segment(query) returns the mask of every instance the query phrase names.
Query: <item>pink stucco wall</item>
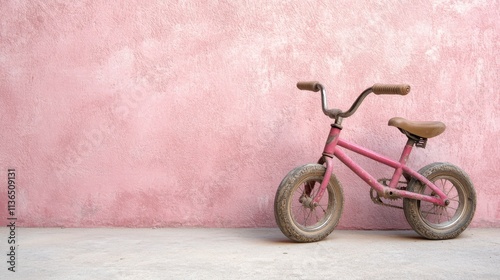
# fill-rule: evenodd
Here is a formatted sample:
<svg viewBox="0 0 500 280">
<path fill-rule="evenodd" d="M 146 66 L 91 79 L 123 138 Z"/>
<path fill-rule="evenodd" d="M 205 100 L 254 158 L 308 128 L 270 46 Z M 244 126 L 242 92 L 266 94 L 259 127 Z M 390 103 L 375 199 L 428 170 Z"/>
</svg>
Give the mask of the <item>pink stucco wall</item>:
<svg viewBox="0 0 500 280">
<path fill-rule="evenodd" d="M 10 1 L 0 1 L 0 168 L 0 203 L 5 206 L 7 191 L 7 168 L 17 168 L 17 223 L 23 226 L 54 226 L 77 227 L 110 226 L 151 227 L 155 226 L 274 227 L 273 200 L 276 189 L 283 176 L 295 166 L 318 160 L 329 128 L 329 120 L 321 113 L 319 94 L 297 91 L 295 82 L 302 79 L 320 80 L 327 86 L 331 104 L 346 109 L 361 90 L 377 82 L 404 82 L 413 85 L 409 96 L 369 96 L 355 115 L 344 121 L 344 137 L 382 153 L 397 158 L 406 137 L 385 124 L 390 117 L 399 116 L 417 120 L 443 120 L 448 128 L 443 135 L 429 141 L 427 149 L 416 149 L 409 165 L 419 168 L 432 161 L 450 161 L 469 172 L 477 190 L 478 204 L 473 226 L 480 227 L 500 226 L 499 145 L 500 134 L 499 65 L 499 8 L 498 1 L 179 1 Z M 408 228 L 402 211 L 373 205 L 369 198 L 368 188 L 345 167 L 339 166 L 336 172 L 344 187 L 346 202 L 339 228 Z M 391 172 L 361 159 L 367 169 L 387 178 Z M 7 223 L 7 210 L 1 206 L 0 223 Z"/>
</svg>

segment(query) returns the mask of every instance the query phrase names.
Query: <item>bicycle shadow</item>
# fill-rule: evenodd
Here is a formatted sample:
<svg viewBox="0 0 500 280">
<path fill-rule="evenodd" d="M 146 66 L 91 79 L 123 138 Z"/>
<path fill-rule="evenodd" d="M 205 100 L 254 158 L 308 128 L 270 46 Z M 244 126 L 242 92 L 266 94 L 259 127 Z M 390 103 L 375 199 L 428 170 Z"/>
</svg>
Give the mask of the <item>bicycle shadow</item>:
<svg viewBox="0 0 500 280">
<path fill-rule="evenodd" d="M 444 241 L 442 240 L 430 240 L 423 237 L 411 230 L 335 230 L 327 237 L 319 242 L 326 242 L 347 241 L 351 240 L 354 242 L 361 239 L 366 240 L 379 240 L 392 242 L 411 241 L 424 241 L 428 242 L 437 241 Z M 310 244 L 308 243 L 302 243 L 291 240 L 284 236 L 278 228 L 273 228 L 264 234 L 257 234 L 252 236 L 248 233 L 247 237 L 258 239 L 266 243 L 275 244 Z M 468 236 L 463 234 L 454 239 L 468 238 Z"/>
<path fill-rule="evenodd" d="M 473 234 L 468 234 L 465 232 L 453 239 L 437 240 L 428 239 L 421 236 L 412 230 L 344 230 L 346 229 L 335 230 L 328 236 L 324 239 L 320 241 L 307 243 L 296 242 L 288 238 L 277 228 L 258 228 L 251 230 L 245 230 L 239 233 L 238 237 L 254 241 L 258 243 L 282 245 L 290 245 L 294 244 L 299 245 L 325 243 L 332 243 L 339 242 L 346 243 L 364 241 L 369 242 L 373 242 L 377 241 L 393 243 L 404 242 L 415 242 L 419 241 L 424 242 L 442 242 L 462 240 L 473 238 Z"/>
</svg>

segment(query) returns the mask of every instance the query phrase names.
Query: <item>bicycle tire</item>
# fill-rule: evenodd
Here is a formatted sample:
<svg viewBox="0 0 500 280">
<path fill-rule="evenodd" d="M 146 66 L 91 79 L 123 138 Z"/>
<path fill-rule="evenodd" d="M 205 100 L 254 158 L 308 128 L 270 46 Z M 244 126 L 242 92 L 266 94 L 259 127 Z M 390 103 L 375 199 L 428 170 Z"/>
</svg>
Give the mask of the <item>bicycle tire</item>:
<svg viewBox="0 0 500 280">
<path fill-rule="evenodd" d="M 420 175 L 421 174 L 432 182 L 448 195 L 450 202 L 449 206 L 441 206 L 435 205 L 429 202 L 405 198 L 403 201 L 403 209 L 407 220 L 411 227 L 420 235 L 428 239 L 436 240 L 449 239 L 455 238 L 463 232 L 469 225 L 473 218 L 476 207 L 476 193 L 472 183 L 468 175 L 458 167 L 449 163 L 436 162 L 428 165 L 419 170 Z M 416 179 L 412 179 L 408 185 L 407 190 L 412 192 L 432 195 L 431 189 L 427 187 Z"/>
<path fill-rule="evenodd" d="M 319 241 L 325 238 L 332 232 L 339 222 L 343 210 L 344 200 L 342 187 L 334 174 L 332 174 L 326 191 L 317 207 L 306 207 L 299 199 L 312 199 L 316 194 L 323 179 L 326 169 L 323 165 L 317 164 L 307 164 L 294 169 L 287 174 L 280 184 L 276 193 L 274 204 L 274 211 L 277 224 L 284 235 L 290 239 L 297 242 L 314 242 Z M 314 186 L 308 195 L 306 195 L 306 183 L 311 183 L 314 182 Z M 324 216 L 319 217 L 318 213 L 323 212 Z"/>
</svg>

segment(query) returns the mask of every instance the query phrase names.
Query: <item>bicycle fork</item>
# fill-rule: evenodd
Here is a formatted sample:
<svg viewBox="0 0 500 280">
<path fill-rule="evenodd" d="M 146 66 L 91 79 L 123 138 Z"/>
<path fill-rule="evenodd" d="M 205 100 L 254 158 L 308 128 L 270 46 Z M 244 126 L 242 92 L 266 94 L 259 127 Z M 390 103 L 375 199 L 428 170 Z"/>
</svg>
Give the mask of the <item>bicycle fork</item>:
<svg viewBox="0 0 500 280">
<path fill-rule="evenodd" d="M 323 153 L 323 155 L 317 163 L 326 165 L 326 171 L 324 175 L 323 180 L 321 183 L 319 191 L 312 201 L 312 206 L 317 206 L 319 202 L 323 196 L 331 177 L 333 170 L 333 160 L 334 152 L 339 140 L 339 136 L 341 131 L 341 126 L 336 124 L 332 124 L 331 128 Z"/>
</svg>

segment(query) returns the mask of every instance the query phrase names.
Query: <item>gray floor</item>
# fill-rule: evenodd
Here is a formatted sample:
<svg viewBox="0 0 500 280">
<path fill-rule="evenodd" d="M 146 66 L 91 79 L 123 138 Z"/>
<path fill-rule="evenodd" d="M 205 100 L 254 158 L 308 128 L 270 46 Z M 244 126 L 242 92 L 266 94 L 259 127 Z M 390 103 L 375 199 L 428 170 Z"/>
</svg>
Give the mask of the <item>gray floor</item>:
<svg viewBox="0 0 500 280">
<path fill-rule="evenodd" d="M 41 228 L 16 228 L 16 273 L 8 271 L 9 264 L 2 260 L 0 279 L 403 279 L 500 279 L 500 229 L 469 229 L 456 239 L 444 241 L 432 241 L 421 239 L 413 231 L 335 231 L 325 240 L 317 243 L 301 244 L 289 242 L 277 228 L 265 229 L 140 229 L 118 228 L 77 229 Z M 6 260 L 8 251 L 8 228 L 0 228 L 0 251 Z"/>
</svg>

